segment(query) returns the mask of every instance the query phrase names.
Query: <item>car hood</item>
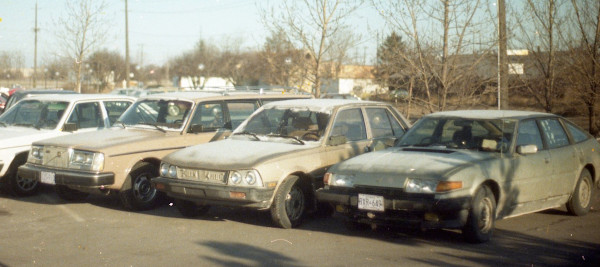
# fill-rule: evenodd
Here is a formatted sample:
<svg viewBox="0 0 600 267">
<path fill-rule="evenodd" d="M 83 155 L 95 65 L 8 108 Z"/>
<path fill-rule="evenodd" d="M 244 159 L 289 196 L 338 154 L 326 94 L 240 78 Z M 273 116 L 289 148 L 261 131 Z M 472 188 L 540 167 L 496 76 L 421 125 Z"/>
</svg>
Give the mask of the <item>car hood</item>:
<svg viewBox="0 0 600 267">
<path fill-rule="evenodd" d="M 255 141 L 226 139 L 219 141 L 193 146 L 174 152 L 166 156 L 163 161 L 179 166 L 191 168 L 197 168 L 217 170 L 228 170 L 250 168 L 255 168 L 258 164 L 267 162 L 282 157 L 290 157 L 294 155 L 290 153 L 304 151 L 313 148 L 319 145 L 318 143 L 314 144 L 307 143 L 303 145 L 296 144 L 262 141 Z"/>
<path fill-rule="evenodd" d="M 65 134 L 55 130 L 38 129 L 26 127 L 2 127 L 0 130 L 0 148 L 8 148 L 25 146 L 29 146 L 32 142 L 61 135 Z"/>
<path fill-rule="evenodd" d="M 332 167 L 329 171 L 335 174 L 341 174 L 351 176 L 355 185 L 388 186 L 399 187 L 403 187 L 406 178 L 416 178 L 446 180 L 455 174 L 471 167 L 482 169 L 486 168 L 488 162 L 500 156 L 496 153 L 482 152 L 467 150 L 435 149 L 407 148 L 391 148 L 386 150 L 369 153 L 347 160 Z"/>
<path fill-rule="evenodd" d="M 169 132 L 165 133 L 158 130 L 145 129 L 121 128 L 114 127 L 108 129 L 74 134 L 66 138 L 54 138 L 45 140 L 35 144 L 39 144 L 72 148 L 84 150 L 101 152 L 113 154 L 118 153 L 132 152 L 132 150 L 151 150 L 159 147 L 163 149 L 166 136 L 180 137 L 180 132 Z"/>
</svg>

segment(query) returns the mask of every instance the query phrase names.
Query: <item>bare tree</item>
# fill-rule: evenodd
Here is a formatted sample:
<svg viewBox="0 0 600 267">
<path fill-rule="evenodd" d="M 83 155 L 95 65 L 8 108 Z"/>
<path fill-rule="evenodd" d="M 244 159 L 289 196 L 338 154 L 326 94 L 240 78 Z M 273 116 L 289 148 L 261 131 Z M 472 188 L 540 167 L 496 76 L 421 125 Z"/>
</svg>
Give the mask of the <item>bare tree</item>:
<svg viewBox="0 0 600 267">
<path fill-rule="evenodd" d="M 309 70 L 315 96 L 320 96 L 323 63 L 334 58 L 330 53 L 334 47 L 344 40 L 339 38 L 333 38 L 339 32 L 348 29 L 349 25 L 345 24 L 345 20 L 361 5 L 363 1 L 324 0 L 304 0 L 300 1 L 290 0 L 285 0 L 276 8 L 269 11 L 263 11 L 266 26 L 271 28 L 274 32 L 282 32 L 286 34 L 289 40 L 297 43 L 310 54 L 310 58 L 312 62 Z M 351 39 L 348 35 L 345 40 Z"/>
<path fill-rule="evenodd" d="M 89 52 L 95 47 L 101 44 L 108 32 L 109 20 L 105 12 L 106 6 L 105 1 L 87 0 L 70 0 L 66 2 L 66 16 L 58 18 L 58 28 L 60 29 L 57 33 L 58 39 L 62 41 L 62 45 L 67 56 L 74 59 L 73 69 L 76 74 L 76 91 L 81 93 L 81 82 L 83 61 Z"/>
<path fill-rule="evenodd" d="M 524 7 L 519 5 L 513 5 L 511 11 L 515 25 L 513 35 L 513 42 L 514 46 L 526 48 L 530 52 L 528 57 L 532 63 L 530 64 L 534 71 L 530 71 L 520 76 L 525 87 L 531 96 L 535 98 L 547 112 L 552 112 L 554 108 L 555 103 L 562 94 L 556 86 L 557 74 L 564 73 L 564 70 L 558 69 L 565 64 L 559 64 L 560 57 L 557 57 L 557 51 L 565 47 L 564 43 L 561 37 L 563 25 L 566 25 L 568 19 L 565 12 L 561 12 L 566 1 L 556 0 L 539 1 L 527 0 Z M 537 82 L 537 77 L 541 77 L 541 82 Z"/>
<path fill-rule="evenodd" d="M 495 25 L 491 15 L 487 11 L 481 1 L 457 0 L 426 1 L 412 0 L 406 0 L 390 2 L 374 0 L 373 4 L 398 33 L 401 34 L 406 45 L 406 49 L 398 53 L 398 59 L 402 61 L 412 73 L 409 75 L 415 78 L 414 85 L 418 87 L 424 96 L 424 101 L 430 111 L 447 109 L 449 95 L 464 96 L 472 95 L 464 91 L 468 90 L 472 92 L 479 92 L 483 81 L 489 81 L 493 76 L 487 75 L 482 71 L 484 62 L 489 58 L 490 52 L 496 43 L 496 38 L 481 39 L 481 36 L 494 36 L 493 31 L 488 25 Z M 483 76 L 477 78 L 469 79 L 475 73 Z M 465 80 L 472 80 L 474 84 L 465 84 Z"/>
<path fill-rule="evenodd" d="M 571 72 L 570 78 L 580 101 L 584 103 L 588 116 L 588 125 L 590 133 L 596 135 L 600 132 L 597 120 L 597 108 L 598 98 L 600 94 L 600 2 L 596 1 L 580 1 L 572 0 L 571 3 L 574 19 L 573 27 L 565 39 L 571 40 L 568 44 L 571 53 L 569 65 Z"/>
</svg>

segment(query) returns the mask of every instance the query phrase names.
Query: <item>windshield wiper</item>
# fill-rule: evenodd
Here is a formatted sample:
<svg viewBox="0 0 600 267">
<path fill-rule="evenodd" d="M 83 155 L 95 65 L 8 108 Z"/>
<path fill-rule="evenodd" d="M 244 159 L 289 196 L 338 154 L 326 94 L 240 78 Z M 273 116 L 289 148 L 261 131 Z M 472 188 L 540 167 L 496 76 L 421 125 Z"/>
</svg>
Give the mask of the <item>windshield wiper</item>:
<svg viewBox="0 0 600 267">
<path fill-rule="evenodd" d="M 158 126 L 157 124 L 144 122 L 139 122 L 141 123 L 137 123 L 143 125 L 148 125 L 153 126 L 160 131 L 164 133 L 166 133 L 166 130 Z"/>
<path fill-rule="evenodd" d="M 234 135 L 249 135 L 253 137 L 258 141 L 260 140 L 256 134 L 254 133 L 252 133 L 247 131 L 244 131 L 240 132 L 234 133 Z"/>
<path fill-rule="evenodd" d="M 124 130 L 125 128 L 126 130 L 126 125 L 121 121 L 117 121 L 112 125 L 120 124 Z"/>
<path fill-rule="evenodd" d="M 266 136 L 271 137 L 278 137 L 292 139 L 298 142 L 303 145 L 305 144 L 304 142 L 295 136 L 286 135 L 278 134 L 269 134 Z"/>
</svg>

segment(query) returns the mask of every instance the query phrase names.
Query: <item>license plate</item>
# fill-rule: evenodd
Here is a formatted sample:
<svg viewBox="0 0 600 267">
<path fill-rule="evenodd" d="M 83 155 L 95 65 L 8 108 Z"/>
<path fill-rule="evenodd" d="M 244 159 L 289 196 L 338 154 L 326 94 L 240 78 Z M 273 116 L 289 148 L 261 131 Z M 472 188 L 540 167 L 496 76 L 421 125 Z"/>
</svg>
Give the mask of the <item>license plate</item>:
<svg viewBox="0 0 600 267">
<path fill-rule="evenodd" d="M 384 211 L 384 200 L 383 196 L 370 195 L 366 194 L 359 194 L 358 197 L 358 208 L 362 210 Z"/>
<path fill-rule="evenodd" d="M 54 185 L 55 183 L 55 173 L 51 172 L 46 172 L 42 171 L 41 173 L 41 177 L 40 181 L 45 184 L 50 184 Z"/>
</svg>

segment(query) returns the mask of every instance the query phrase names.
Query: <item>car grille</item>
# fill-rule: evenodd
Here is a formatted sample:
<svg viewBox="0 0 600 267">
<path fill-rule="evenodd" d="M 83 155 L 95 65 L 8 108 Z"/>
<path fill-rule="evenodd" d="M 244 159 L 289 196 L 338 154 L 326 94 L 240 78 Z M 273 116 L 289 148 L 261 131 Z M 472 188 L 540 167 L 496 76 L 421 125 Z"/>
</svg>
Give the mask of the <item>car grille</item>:
<svg viewBox="0 0 600 267">
<path fill-rule="evenodd" d="M 45 146 L 43 152 L 44 152 L 43 156 L 42 165 L 46 166 L 64 168 L 68 168 L 69 157 L 68 148 L 49 146 Z"/>
<path fill-rule="evenodd" d="M 213 183 L 222 184 L 226 184 L 226 173 L 221 171 L 213 171 L 187 168 L 177 167 L 177 177 L 181 179 L 206 182 Z"/>
</svg>

